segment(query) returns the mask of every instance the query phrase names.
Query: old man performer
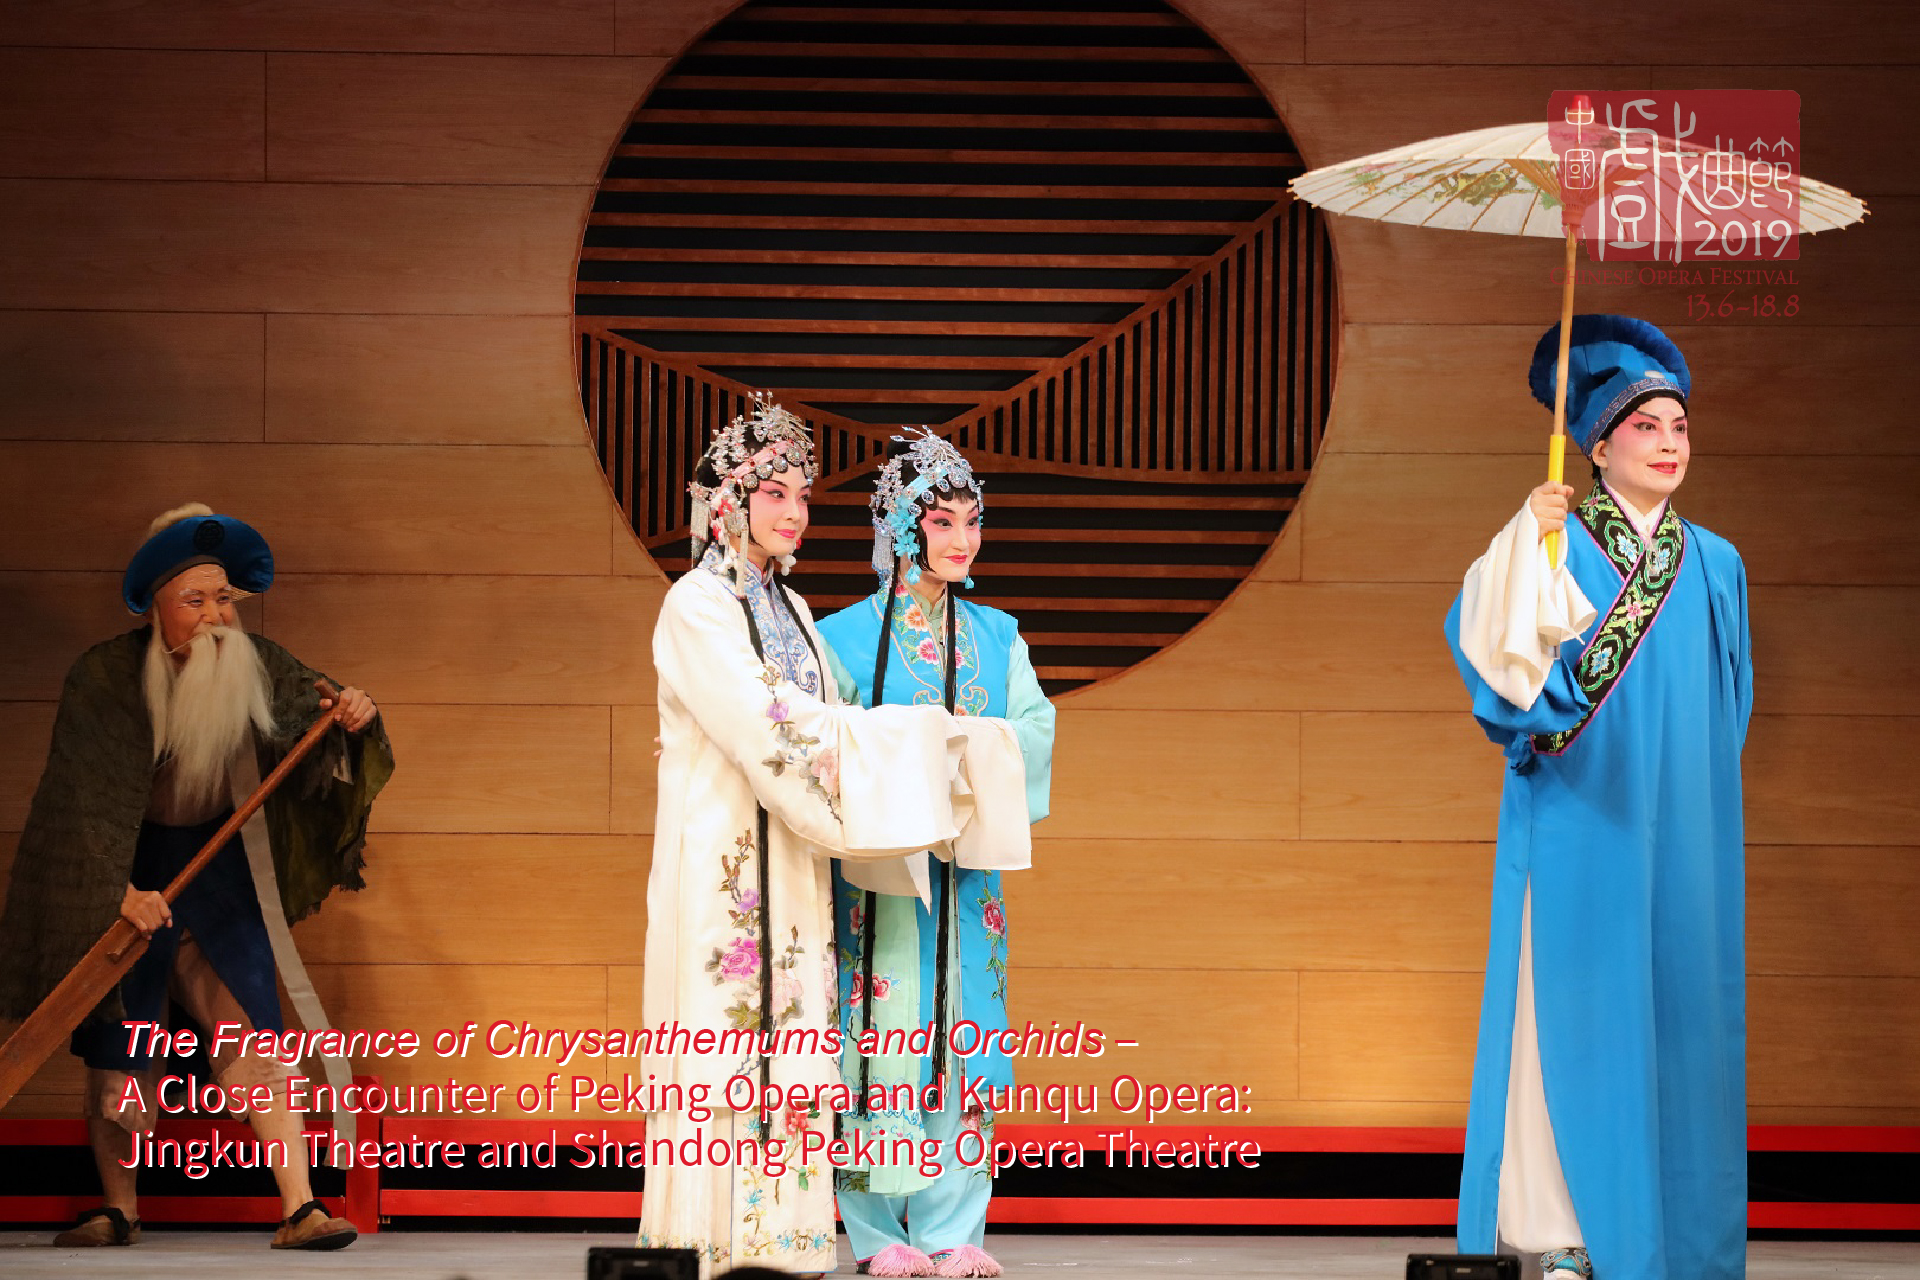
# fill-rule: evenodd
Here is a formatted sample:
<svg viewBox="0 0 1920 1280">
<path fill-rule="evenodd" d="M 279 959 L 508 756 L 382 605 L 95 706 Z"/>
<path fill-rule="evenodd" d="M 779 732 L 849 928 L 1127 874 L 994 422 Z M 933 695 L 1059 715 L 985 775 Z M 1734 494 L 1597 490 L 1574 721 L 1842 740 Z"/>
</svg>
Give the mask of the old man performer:
<svg viewBox="0 0 1920 1280">
<path fill-rule="evenodd" d="M 1573 320 L 1566 398 L 1568 431 L 1594 464 L 1594 488 L 1569 514 L 1570 487 L 1543 484 L 1469 572 L 1447 627 L 1476 718 L 1508 760 L 1500 815 L 1491 937 L 1460 1197 L 1462 1248 L 1490 1252 L 1497 1236 L 1563 1280 L 1737 1280 L 1745 1274 L 1746 1154 L 1742 750 L 1753 699 L 1744 566 L 1730 543 L 1677 514 L 1673 500 L 1688 471 L 1690 374 L 1680 352 L 1656 327 L 1628 317 L 1584 315 Z M 1543 336 L 1532 363 L 1531 388 L 1544 404 L 1554 401 L 1558 329 Z M 1563 534 L 1564 560 L 1550 565 L 1542 536 Z"/>
<path fill-rule="evenodd" d="M 20 840 L 0 934 L 0 1016 L 25 1017 L 120 915 L 149 939 L 146 951 L 74 1034 L 71 1049 L 88 1066 L 84 1110 L 105 1200 L 54 1241 L 60 1247 L 128 1245 L 139 1241 L 134 1136 L 152 1128 L 157 1104 L 153 1063 L 128 1023 L 163 1024 L 171 996 L 210 1034 L 222 1022 L 247 1031 L 282 1031 L 275 960 L 300 1004 L 308 990 L 283 924 L 312 913 L 335 887 L 360 888 L 364 838 L 372 802 L 392 770 L 391 754 L 373 702 L 358 688 L 335 689 L 285 649 L 242 630 L 235 603 L 270 586 L 275 571 L 269 545 L 249 524 L 193 503 L 157 518 L 124 574 L 124 603 L 147 624 L 89 649 L 73 664 L 62 690 L 49 756 Z M 283 1209 L 274 1249 L 336 1249 L 356 1238 L 352 1224 L 329 1215 L 311 1193 L 301 1114 L 286 1105 L 287 1067 L 272 1057 L 221 1050 L 210 1055 L 215 1084 L 273 1101 L 247 1113 L 277 1184 Z M 320 713 L 338 725 L 169 906 L 162 891 Z"/>
</svg>

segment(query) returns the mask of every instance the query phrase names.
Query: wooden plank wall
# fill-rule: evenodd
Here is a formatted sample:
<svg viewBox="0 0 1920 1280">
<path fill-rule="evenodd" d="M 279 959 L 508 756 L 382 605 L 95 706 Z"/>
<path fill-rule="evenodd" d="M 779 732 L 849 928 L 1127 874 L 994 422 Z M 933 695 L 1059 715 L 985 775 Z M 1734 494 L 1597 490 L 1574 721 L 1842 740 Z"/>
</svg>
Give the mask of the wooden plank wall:
<svg viewBox="0 0 1920 1280">
<path fill-rule="evenodd" d="M 723 0 L 346 0 L 247 8 L 206 0 L 4 2 L 0 28 L 0 565 L 9 608 L 0 658 L 0 833 L 19 829 L 70 655 L 116 629 L 115 576 L 149 516 L 193 497 L 262 522 L 284 572 L 255 622 L 318 666 L 370 689 L 388 712 L 402 770 L 377 816 L 368 893 L 332 903 L 298 935 L 341 1024 L 434 1027 L 511 1017 L 546 1026 L 635 1025 L 653 794 L 648 631 L 665 581 L 620 525 L 585 441 L 571 376 L 568 309 L 574 256 L 593 185 L 625 119 L 668 60 L 728 7 Z M 1438 630 L 1453 582 L 1534 481 L 1543 415 L 1524 394 L 1522 363 L 1554 306 L 1553 246 L 1341 221 L 1334 229 L 1348 326 L 1327 451 L 1283 537 L 1242 592 L 1189 638 L 1136 671 L 1062 701 L 1054 815 L 1013 895 L 1016 1017 L 1098 1023 L 1141 1048 L 1031 1069 L 1033 1081 L 1141 1078 L 1250 1085 L 1258 1123 L 1458 1123 L 1464 1115 L 1500 762 L 1466 718 Z M 1187 0 L 1183 7 L 1258 75 L 1313 166 L 1426 135 L 1538 116 L 1554 88 L 1790 87 L 1802 92 L 1808 165 L 1873 203 L 1868 225 L 1805 245 L 1794 323 L 1689 325 L 1678 288 L 1587 289 L 1583 307 L 1630 310 L 1671 327 L 1698 371 L 1697 456 L 1685 509 L 1742 546 L 1752 579 L 1760 703 L 1748 759 L 1754 1120 L 1762 1122 L 1920 1122 L 1920 866 L 1914 760 L 1920 451 L 1904 413 L 1920 278 L 1920 182 L 1887 140 L 1916 107 L 1920 35 L 1904 5 L 1768 0 L 1725 28 L 1709 6 L 1625 0 L 1561 29 L 1521 20 L 1499 0 Z M 56 1063 L 11 1113 L 70 1114 L 76 1073 Z M 544 1079 L 545 1062 L 468 1063 L 471 1079 Z M 425 1061 L 389 1078 L 444 1078 Z"/>
</svg>

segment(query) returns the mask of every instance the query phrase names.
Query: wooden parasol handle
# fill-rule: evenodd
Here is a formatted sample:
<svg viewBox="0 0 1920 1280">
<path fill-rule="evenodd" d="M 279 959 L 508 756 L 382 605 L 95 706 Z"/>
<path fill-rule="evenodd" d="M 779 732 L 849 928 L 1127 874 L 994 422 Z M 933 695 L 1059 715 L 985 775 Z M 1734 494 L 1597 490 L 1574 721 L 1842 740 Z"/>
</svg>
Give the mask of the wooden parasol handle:
<svg viewBox="0 0 1920 1280">
<path fill-rule="evenodd" d="M 5 1106 L 144 953 L 149 939 L 124 918 L 117 918 L 94 946 L 0 1047 L 0 1108 Z M 257 788 L 167 886 L 162 895 L 170 903 L 200 873 L 337 721 L 339 691 L 323 681 L 315 684 L 325 697 L 336 699 L 336 705 L 321 714 Z"/>
<path fill-rule="evenodd" d="M 1548 482 L 1556 484 L 1564 484 L 1566 401 L 1578 242 L 1577 232 L 1569 231 L 1566 237 L 1562 308 L 1559 329 L 1557 374 L 1555 388 L 1554 419 L 1548 454 Z M 1564 531 L 1547 534 L 1545 545 L 1550 567 L 1559 560 L 1564 540 Z"/>
</svg>

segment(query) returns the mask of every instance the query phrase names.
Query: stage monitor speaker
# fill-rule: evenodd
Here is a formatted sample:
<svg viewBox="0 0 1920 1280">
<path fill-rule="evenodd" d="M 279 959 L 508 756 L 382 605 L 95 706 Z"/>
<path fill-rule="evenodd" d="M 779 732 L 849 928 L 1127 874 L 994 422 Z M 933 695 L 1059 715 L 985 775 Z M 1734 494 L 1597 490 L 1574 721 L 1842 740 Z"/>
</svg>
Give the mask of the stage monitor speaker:
<svg viewBox="0 0 1920 1280">
<path fill-rule="evenodd" d="M 1446 1255 L 1417 1254 L 1409 1256 L 1406 1271 L 1406 1280 L 1521 1280 L 1520 1259 L 1512 1256 L 1480 1255 Z"/>
<path fill-rule="evenodd" d="M 698 1280 L 698 1252 L 693 1249 L 597 1246 L 587 1251 L 586 1280 Z"/>
</svg>

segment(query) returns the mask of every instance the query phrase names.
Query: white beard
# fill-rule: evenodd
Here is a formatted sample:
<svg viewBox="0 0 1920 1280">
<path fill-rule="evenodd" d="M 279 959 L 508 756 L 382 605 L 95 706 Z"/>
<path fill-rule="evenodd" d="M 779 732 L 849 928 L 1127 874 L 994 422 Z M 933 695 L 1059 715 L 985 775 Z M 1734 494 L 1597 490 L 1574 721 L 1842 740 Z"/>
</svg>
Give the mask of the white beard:
<svg viewBox="0 0 1920 1280">
<path fill-rule="evenodd" d="M 248 634 L 236 628 L 212 628 L 188 641 L 186 662 L 177 670 L 155 625 L 146 658 L 143 683 L 153 729 L 154 760 L 171 763 L 175 798 L 191 807 L 209 804 L 227 791 L 229 769 L 253 730 L 271 734 L 273 726 L 266 669 Z"/>
</svg>

